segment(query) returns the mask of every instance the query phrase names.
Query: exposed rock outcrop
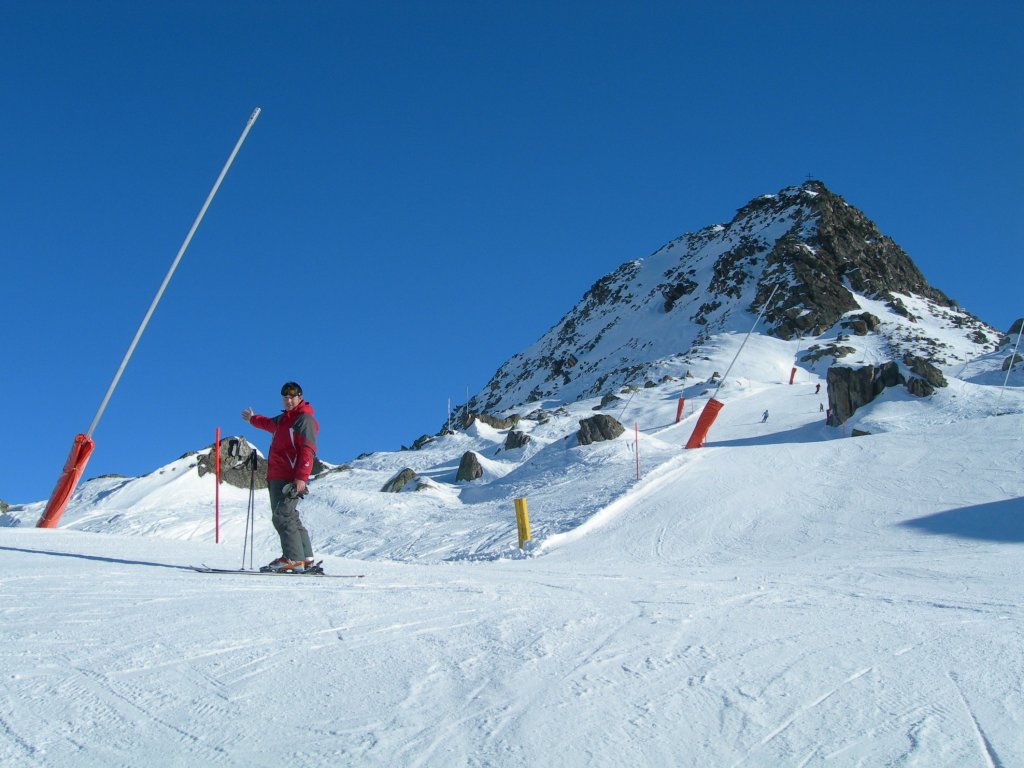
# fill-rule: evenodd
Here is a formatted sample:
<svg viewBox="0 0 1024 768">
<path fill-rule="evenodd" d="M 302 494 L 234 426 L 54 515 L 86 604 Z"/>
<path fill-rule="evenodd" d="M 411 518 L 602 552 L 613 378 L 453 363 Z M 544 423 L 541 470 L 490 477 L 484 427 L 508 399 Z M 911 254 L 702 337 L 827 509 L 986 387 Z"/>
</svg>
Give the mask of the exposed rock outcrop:
<svg viewBox="0 0 1024 768">
<path fill-rule="evenodd" d="M 904 356 L 903 361 L 913 375 L 907 385 L 908 391 L 917 396 L 921 397 L 931 395 L 936 389 L 948 386 L 946 378 L 938 368 L 924 358 L 908 354 Z"/>
<path fill-rule="evenodd" d="M 243 437 L 235 436 L 220 439 L 220 466 L 221 482 L 238 488 L 249 489 L 251 481 L 255 489 L 263 489 L 267 487 L 266 476 L 267 460 L 259 454 L 256 448 Z M 212 444 L 207 451 L 200 453 L 198 461 L 198 473 L 200 477 L 216 472 L 214 446 Z"/>
<path fill-rule="evenodd" d="M 868 312 L 865 312 L 858 315 L 853 315 L 848 317 L 842 321 L 842 326 L 858 336 L 865 336 L 869 333 L 877 331 L 881 324 L 881 320 L 876 316 Z"/>
<path fill-rule="evenodd" d="M 826 373 L 829 405 L 829 416 L 827 422 L 830 426 L 839 426 L 846 422 L 859 408 L 873 401 L 885 388 L 905 384 L 908 392 L 919 397 L 925 397 L 934 393 L 936 389 L 948 386 L 947 380 L 938 368 L 922 357 L 908 354 L 903 356 L 903 363 L 911 373 L 909 380 L 901 373 L 898 363 L 890 361 L 880 366 L 864 366 L 859 368 L 843 367 L 830 367 Z"/>
<path fill-rule="evenodd" d="M 579 445 L 587 445 L 597 442 L 615 439 L 625 431 L 624 427 L 614 418 L 605 414 L 601 414 L 589 418 L 580 420 L 580 429 L 576 432 Z"/>
<path fill-rule="evenodd" d="M 436 439 L 436 436 L 425 434 L 422 435 L 414 441 L 411 447 L 412 450 L 419 450 Z M 402 445 L 402 450 L 409 450 L 409 449 Z"/>
<path fill-rule="evenodd" d="M 888 362 L 879 367 L 865 366 L 860 368 L 838 367 L 829 368 L 826 375 L 829 405 L 829 413 L 827 423 L 831 426 L 840 426 L 848 420 L 858 408 L 871 402 L 887 387 L 902 384 L 905 380 L 896 362 Z"/>
<path fill-rule="evenodd" d="M 799 188 L 805 204 L 793 211 L 793 228 L 776 242 L 767 258 L 769 272 L 792 275 L 790 286 L 766 312 L 766 319 L 774 325 L 773 334 L 785 339 L 800 334 L 819 335 L 839 321 L 844 314 L 858 308 L 850 289 L 869 298 L 893 300 L 893 293 L 911 293 L 928 298 L 945 308 L 952 305 L 951 300 L 930 285 L 905 252 L 889 238 L 880 233 L 876 225 L 861 212 L 817 181 L 809 181 Z M 784 191 L 762 204 L 774 210 L 793 205 L 793 198 Z M 786 314 L 795 307 L 801 308 L 797 319 Z M 759 201 L 755 201 L 739 212 L 743 213 Z"/>
<path fill-rule="evenodd" d="M 459 467 L 456 476 L 456 482 L 469 482 L 483 477 L 484 471 L 477 455 L 472 451 L 466 451 L 461 458 Z"/>
<path fill-rule="evenodd" d="M 469 427 L 474 421 L 478 420 L 491 427 L 498 430 L 504 430 L 514 428 L 518 423 L 521 417 L 519 415 L 515 415 L 505 418 L 500 418 L 492 416 L 486 413 L 477 413 L 469 412 L 463 417 L 462 421 L 463 427 Z"/>
<path fill-rule="evenodd" d="M 515 430 L 510 430 L 506 437 L 503 447 L 506 450 L 511 450 L 521 448 L 528 444 L 531 439 L 529 435 L 521 431 Z"/>
<path fill-rule="evenodd" d="M 411 483 L 417 483 L 420 479 L 417 473 L 410 468 L 404 468 L 385 483 L 380 492 L 389 493 L 399 493 Z"/>
</svg>

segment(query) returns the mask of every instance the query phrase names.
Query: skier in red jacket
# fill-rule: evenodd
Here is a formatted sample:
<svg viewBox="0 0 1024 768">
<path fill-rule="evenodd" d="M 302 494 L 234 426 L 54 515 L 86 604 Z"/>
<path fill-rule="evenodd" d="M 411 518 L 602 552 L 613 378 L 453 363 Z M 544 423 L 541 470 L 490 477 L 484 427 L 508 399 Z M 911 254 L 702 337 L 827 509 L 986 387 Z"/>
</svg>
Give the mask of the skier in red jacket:
<svg viewBox="0 0 1024 768">
<path fill-rule="evenodd" d="M 265 571 L 288 572 L 303 572 L 314 567 L 312 547 L 308 533 L 301 520 L 297 507 L 299 500 L 307 494 L 307 485 L 316 451 L 318 427 L 311 404 L 303 400 L 301 387 L 296 382 L 288 382 L 282 386 L 283 412 L 273 418 L 255 414 L 250 407 L 242 411 L 242 418 L 253 426 L 268 431 L 273 435 L 268 456 L 267 480 L 272 512 L 272 522 L 280 537 L 283 555 L 260 569 Z"/>
</svg>

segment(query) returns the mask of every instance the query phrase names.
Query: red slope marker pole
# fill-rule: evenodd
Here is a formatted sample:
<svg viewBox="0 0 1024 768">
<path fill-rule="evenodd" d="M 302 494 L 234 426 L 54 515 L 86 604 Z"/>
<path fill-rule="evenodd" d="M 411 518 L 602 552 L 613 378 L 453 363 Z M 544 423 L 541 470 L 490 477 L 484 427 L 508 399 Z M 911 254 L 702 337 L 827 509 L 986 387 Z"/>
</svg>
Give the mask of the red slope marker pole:
<svg viewBox="0 0 1024 768">
<path fill-rule="evenodd" d="M 173 262 L 149 307 L 86 433 L 76 436 L 72 449 L 37 526 L 41 528 L 55 528 L 79 480 L 94 446 L 92 435 L 153 313 L 182 257 L 244 141 L 261 110 L 258 106 L 250 116 L 242 133 L 192 225 Z"/>
</svg>

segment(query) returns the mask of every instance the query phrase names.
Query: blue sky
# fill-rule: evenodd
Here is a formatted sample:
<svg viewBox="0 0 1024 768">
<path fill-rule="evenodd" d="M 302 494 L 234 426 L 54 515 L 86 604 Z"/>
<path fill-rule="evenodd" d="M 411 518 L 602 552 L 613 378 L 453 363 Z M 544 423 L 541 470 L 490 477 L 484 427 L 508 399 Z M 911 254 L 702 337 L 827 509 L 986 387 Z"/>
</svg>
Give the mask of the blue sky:
<svg viewBox="0 0 1024 768">
<path fill-rule="evenodd" d="M 94 435 L 97 445 L 86 474 L 141 474 L 212 442 L 215 427 L 268 443 L 238 417 L 243 406 L 275 414 L 281 382 L 298 379 L 321 419 L 321 458 L 341 463 L 364 451 L 393 450 L 441 427 L 448 407 L 484 386 L 499 364 L 546 332 L 600 276 L 686 232 L 728 220 L 746 201 L 814 176 L 868 215 L 911 256 L 932 284 L 999 329 L 1024 313 L 1016 274 L 1024 165 L 1020 141 L 1024 102 L 1020 87 L 1024 13 L 1018 3 L 558 3 L 266 2 L 80 3 L 43 1 L 6 7 L 0 32 L 4 319 L 0 340 L 9 410 L 0 447 L 0 499 L 15 503 L 47 498 L 75 434 L 85 430 L 177 249 L 254 106 L 261 115 L 183 260 Z"/>
</svg>

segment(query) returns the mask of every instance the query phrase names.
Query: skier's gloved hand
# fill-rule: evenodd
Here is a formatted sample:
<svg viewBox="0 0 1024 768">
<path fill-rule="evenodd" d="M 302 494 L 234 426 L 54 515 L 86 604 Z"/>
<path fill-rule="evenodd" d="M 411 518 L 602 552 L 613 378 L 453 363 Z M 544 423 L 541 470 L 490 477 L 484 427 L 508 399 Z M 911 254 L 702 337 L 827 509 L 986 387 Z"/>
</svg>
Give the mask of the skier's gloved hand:
<svg viewBox="0 0 1024 768">
<path fill-rule="evenodd" d="M 304 498 L 308 493 L 308 488 L 304 489 L 301 493 L 297 492 L 295 485 L 292 483 L 287 483 L 282 490 L 285 496 L 290 499 Z"/>
</svg>

